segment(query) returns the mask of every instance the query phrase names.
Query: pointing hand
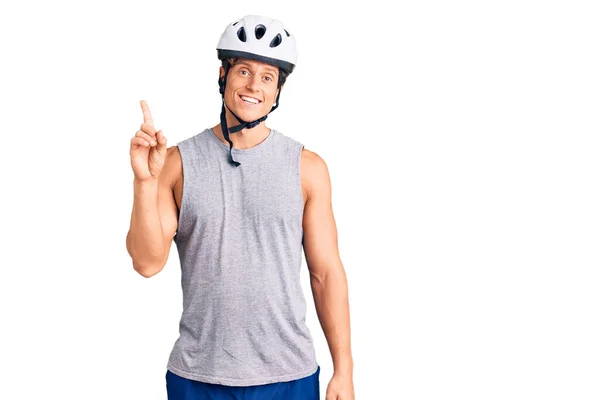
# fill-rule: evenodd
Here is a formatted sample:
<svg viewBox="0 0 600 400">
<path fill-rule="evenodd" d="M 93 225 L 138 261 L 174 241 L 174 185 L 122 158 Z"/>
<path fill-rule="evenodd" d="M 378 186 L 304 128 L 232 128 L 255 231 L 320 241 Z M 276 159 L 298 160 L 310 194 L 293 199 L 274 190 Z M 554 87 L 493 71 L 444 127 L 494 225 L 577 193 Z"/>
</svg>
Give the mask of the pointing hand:
<svg viewBox="0 0 600 400">
<path fill-rule="evenodd" d="M 167 140 L 161 130 L 156 131 L 152 117 L 147 103 L 142 99 L 140 103 L 143 114 L 143 122 L 140 128 L 131 140 L 130 149 L 130 155 L 132 168 L 134 172 L 135 179 L 139 181 L 146 181 L 158 178 L 166 159 Z"/>
</svg>

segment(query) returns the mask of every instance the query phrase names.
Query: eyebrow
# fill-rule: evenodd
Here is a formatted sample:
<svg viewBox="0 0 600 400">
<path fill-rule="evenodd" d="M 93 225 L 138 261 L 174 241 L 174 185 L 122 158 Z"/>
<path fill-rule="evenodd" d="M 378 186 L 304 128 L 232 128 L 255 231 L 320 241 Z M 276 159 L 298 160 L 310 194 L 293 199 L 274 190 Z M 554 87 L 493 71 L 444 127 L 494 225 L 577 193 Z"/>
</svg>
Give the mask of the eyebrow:
<svg viewBox="0 0 600 400">
<path fill-rule="evenodd" d="M 252 65 L 245 61 L 239 61 L 235 64 L 244 65 L 248 67 L 252 67 L 250 66 Z M 268 71 L 273 72 L 275 75 L 277 72 L 277 70 L 272 67 L 267 67 L 263 68 Z"/>
</svg>

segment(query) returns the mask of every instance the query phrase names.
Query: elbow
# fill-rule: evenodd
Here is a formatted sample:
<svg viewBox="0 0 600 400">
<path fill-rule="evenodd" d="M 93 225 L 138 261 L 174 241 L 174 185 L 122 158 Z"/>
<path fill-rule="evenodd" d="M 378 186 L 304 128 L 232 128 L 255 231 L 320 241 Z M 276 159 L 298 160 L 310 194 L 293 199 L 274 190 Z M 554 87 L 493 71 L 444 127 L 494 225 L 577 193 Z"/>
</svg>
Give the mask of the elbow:
<svg viewBox="0 0 600 400">
<path fill-rule="evenodd" d="M 335 264 L 323 264 L 319 267 L 314 268 L 310 268 L 310 281 L 313 286 L 323 287 L 328 284 L 333 283 L 346 283 L 346 275 L 342 264 L 340 262 Z"/>
<path fill-rule="evenodd" d="M 148 265 L 142 265 L 134 263 L 133 267 L 135 271 L 143 277 L 146 278 L 150 278 L 157 274 L 162 270 L 164 266 Z"/>
</svg>

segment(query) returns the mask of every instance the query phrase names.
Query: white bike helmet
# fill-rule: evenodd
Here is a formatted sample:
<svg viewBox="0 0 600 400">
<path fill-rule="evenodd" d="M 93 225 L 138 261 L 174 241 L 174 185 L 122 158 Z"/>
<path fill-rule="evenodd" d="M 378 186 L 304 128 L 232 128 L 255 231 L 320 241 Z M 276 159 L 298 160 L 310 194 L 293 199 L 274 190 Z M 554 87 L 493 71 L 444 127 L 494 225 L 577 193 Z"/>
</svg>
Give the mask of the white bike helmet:
<svg viewBox="0 0 600 400">
<path fill-rule="evenodd" d="M 227 107 L 232 114 L 241 124 L 228 129 L 225 114 L 225 101 L 224 96 L 227 77 L 230 65 L 226 62 L 224 79 L 218 78 L 219 86 L 223 101 L 220 119 L 224 137 L 230 144 L 230 160 L 235 167 L 241 164 L 234 160 L 231 153 L 232 144 L 228 134 L 237 132 L 245 128 L 250 129 L 256 126 L 266 119 L 269 113 L 275 110 L 279 104 L 279 98 L 281 91 L 282 70 L 290 74 L 296 66 L 297 52 L 295 38 L 285 29 L 280 21 L 265 16 L 249 15 L 237 21 L 228 25 L 220 38 L 217 48 L 217 55 L 220 60 L 231 57 L 238 57 L 256 60 L 270 64 L 280 69 L 277 87 L 279 91 L 275 103 L 268 114 L 257 120 L 248 122 L 241 119 Z"/>
</svg>

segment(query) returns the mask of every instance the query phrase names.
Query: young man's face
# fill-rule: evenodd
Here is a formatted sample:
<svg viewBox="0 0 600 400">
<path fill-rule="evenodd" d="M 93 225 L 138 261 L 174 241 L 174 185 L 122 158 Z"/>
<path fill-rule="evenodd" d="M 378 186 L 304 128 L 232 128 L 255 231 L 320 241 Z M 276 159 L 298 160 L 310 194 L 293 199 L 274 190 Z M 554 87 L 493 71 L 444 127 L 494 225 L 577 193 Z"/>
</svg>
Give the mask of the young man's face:
<svg viewBox="0 0 600 400">
<path fill-rule="evenodd" d="M 278 68 L 270 64 L 248 59 L 239 58 L 234 66 L 229 69 L 226 85 L 225 98 L 226 105 L 237 115 L 242 119 L 246 121 L 253 121 L 267 114 L 271 109 L 276 99 L 278 91 L 277 86 L 279 72 Z M 241 98 L 244 96 L 248 96 L 258 100 L 257 103 L 246 102 Z M 220 66 L 220 76 L 224 77 L 224 68 Z"/>
</svg>

